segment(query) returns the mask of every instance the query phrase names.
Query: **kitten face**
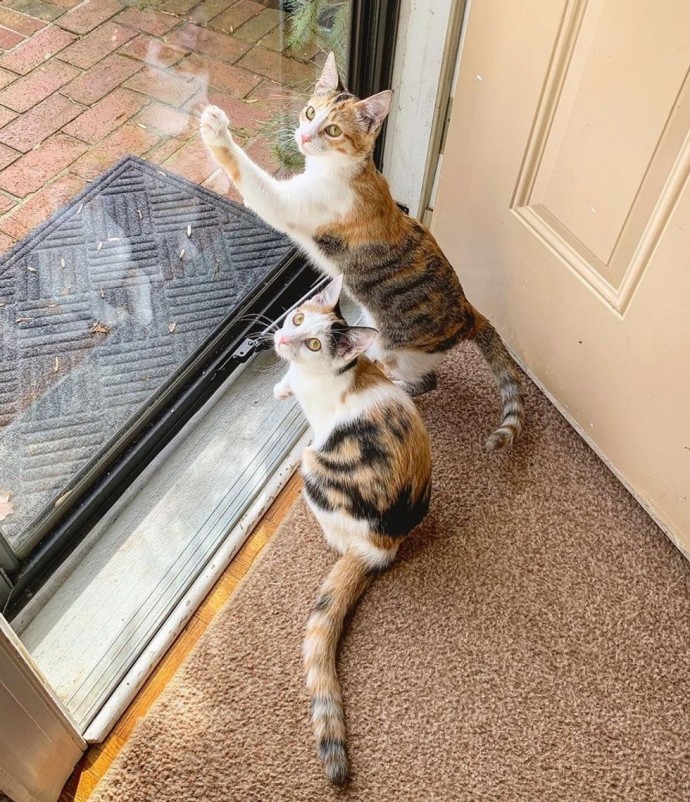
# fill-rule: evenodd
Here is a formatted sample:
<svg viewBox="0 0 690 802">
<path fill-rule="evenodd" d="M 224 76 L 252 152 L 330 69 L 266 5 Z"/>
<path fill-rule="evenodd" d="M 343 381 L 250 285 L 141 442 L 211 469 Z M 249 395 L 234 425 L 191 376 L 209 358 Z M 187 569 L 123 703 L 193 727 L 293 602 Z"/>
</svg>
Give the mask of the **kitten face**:
<svg viewBox="0 0 690 802">
<path fill-rule="evenodd" d="M 325 373 L 334 373 L 351 362 L 371 345 L 376 338 L 377 330 L 366 327 L 349 327 L 339 313 L 338 302 L 342 281 L 340 277 L 335 279 L 318 295 L 307 301 L 291 313 L 274 335 L 274 347 L 277 354 L 285 360 Z"/>
<path fill-rule="evenodd" d="M 331 52 L 312 96 L 300 114 L 299 125 L 295 132 L 295 139 L 302 154 L 308 156 L 336 156 L 357 157 L 368 156 L 372 151 L 382 124 L 390 109 L 392 93 L 386 90 L 362 101 L 343 89 L 338 75 L 334 57 Z"/>
</svg>

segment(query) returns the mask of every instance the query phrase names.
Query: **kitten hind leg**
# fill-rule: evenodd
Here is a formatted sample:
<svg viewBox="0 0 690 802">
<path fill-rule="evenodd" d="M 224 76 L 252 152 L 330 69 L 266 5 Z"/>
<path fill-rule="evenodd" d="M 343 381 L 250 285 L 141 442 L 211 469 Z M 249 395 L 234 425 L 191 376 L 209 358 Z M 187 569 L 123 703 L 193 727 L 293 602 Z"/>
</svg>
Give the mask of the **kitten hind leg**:
<svg viewBox="0 0 690 802">
<path fill-rule="evenodd" d="M 413 382 L 395 379 L 394 383 L 401 387 L 412 397 L 420 396 L 436 389 L 438 384 L 437 375 L 435 371 L 430 371 L 422 376 L 417 380 Z"/>
<path fill-rule="evenodd" d="M 442 354 L 429 354 L 422 352 L 410 350 L 388 352 L 383 355 L 382 362 L 396 384 L 400 386 L 412 397 L 418 396 L 436 389 L 437 385 L 437 376 L 436 371 L 443 358 Z"/>
</svg>

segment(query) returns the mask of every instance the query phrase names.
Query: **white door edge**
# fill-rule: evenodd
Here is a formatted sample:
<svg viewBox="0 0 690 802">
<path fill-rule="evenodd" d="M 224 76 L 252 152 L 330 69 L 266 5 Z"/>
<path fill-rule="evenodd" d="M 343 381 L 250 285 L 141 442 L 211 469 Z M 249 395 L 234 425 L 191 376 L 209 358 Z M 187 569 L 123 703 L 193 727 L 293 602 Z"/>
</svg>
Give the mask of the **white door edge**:
<svg viewBox="0 0 690 802">
<path fill-rule="evenodd" d="M 465 0 L 402 0 L 394 62 L 392 85 L 395 93 L 387 127 L 384 172 L 395 200 L 409 208 L 410 216 L 421 218 L 423 211 L 422 202 L 435 137 L 440 118 L 445 117 L 445 102 L 441 96 L 444 90 L 444 69 L 449 57 L 454 60 L 457 43 L 449 43 L 449 28 L 459 6 L 463 8 Z M 447 53 L 449 46 L 453 51 L 452 56 Z M 433 170 L 437 159 L 433 158 Z"/>
<path fill-rule="evenodd" d="M 63 786 L 86 747 L 86 743 L 79 733 L 70 715 L 51 688 L 20 641 L 4 618 L 0 616 L 0 749 L 0 791 L 16 802 L 56 802 Z"/>
</svg>

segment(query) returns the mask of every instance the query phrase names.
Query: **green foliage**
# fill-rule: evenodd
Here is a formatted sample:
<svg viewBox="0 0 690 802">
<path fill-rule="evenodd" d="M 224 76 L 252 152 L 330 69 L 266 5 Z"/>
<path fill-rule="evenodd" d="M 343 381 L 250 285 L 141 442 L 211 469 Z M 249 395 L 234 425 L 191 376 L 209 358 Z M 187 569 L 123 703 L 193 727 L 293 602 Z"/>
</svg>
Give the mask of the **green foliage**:
<svg viewBox="0 0 690 802">
<path fill-rule="evenodd" d="M 283 169 L 292 172 L 304 169 L 304 158 L 298 148 L 294 135 L 296 121 L 294 116 L 284 113 L 279 113 L 267 126 L 267 130 L 271 132 L 268 136 L 264 133 L 272 144 L 272 150 L 278 162 Z"/>
<path fill-rule="evenodd" d="M 346 73 L 347 63 L 350 7 L 348 0 L 291 0 L 285 31 L 285 44 L 295 53 L 305 52 L 314 45 L 324 52 L 334 52 L 341 75 Z M 273 145 L 273 151 L 280 165 L 288 171 L 296 171 L 303 168 L 304 160 L 297 147 L 294 137 L 295 120 L 293 116 L 281 112 L 264 127 L 262 133 Z M 314 82 L 318 74 L 315 69 Z"/>
<path fill-rule="evenodd" d="M 319 10 L 323 3 L 318 0 L 293 0 L 289 20 L 289 28 L 286 38 L 286 43 L 289 47 L 298 49 L 312 41 L 316 40 Z"/>
<path fill-rule="evenodd" d="M 289 29 L 286 39 L 287 45 L 292 48 L 298 50 L 313 42 L 326 52 L 333 50 L 341 72 L 345 72 L 346 66 L 350 8 L 348 0 L 292 0 Z"/>
</svg>

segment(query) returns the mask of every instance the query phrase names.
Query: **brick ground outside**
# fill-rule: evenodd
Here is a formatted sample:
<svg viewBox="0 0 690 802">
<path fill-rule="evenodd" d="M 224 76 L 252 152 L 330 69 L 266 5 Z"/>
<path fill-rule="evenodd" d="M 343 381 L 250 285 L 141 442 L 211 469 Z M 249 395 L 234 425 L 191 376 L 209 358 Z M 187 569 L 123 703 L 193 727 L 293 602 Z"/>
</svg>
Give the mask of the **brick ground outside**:
<svg viewBox="0 0 690 802">
<path fill-rule="evenodd" d="M 276 0 L 68 0 L 0 0 L 0 111 L 0 253 L 8 249 L 125 154 L 134 153 L 220 193 L 238 197 L 200 143 L 196 118 L 207 102 L 218 104 L 228 112 L 236 138 L 263 164 L 275 172 L 279 166 L 272 155 L 268 123 L 282 110 L 296 110 L 313 83 L 323 57 L 314 47 L 296 55 L 285 48 L 281 33 L 285 17 Z"/>
</svg>

